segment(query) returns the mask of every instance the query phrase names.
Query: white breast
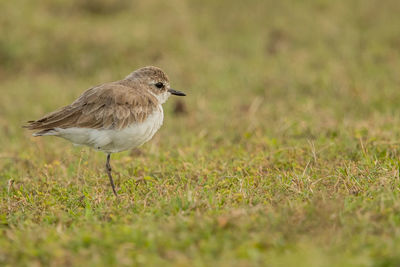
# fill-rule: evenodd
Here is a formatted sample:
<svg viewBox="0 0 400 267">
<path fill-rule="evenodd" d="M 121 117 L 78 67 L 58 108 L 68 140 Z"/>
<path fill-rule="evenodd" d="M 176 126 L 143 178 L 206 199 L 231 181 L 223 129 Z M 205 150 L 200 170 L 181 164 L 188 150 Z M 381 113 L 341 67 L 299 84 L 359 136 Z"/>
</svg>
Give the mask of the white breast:
<svg viewBox="0 0 400 267">
<path fill-rule="evenodd" d="M 105 152 L 110 153 L 118 152 L 135 148 L 140 146 L 151 139 L 161 126 L 163 122 L 163 110 L 160 104 L 156 111 L 147 118 L 144 122 L 133 124 L 121 130 L 102 130 L 86 128 L 73 128 L 63 129 L 59 128 L 55 129 L 58 133 L 57 135 L 68 140 L 77 145 L 86 145 Z"/>
</svg>

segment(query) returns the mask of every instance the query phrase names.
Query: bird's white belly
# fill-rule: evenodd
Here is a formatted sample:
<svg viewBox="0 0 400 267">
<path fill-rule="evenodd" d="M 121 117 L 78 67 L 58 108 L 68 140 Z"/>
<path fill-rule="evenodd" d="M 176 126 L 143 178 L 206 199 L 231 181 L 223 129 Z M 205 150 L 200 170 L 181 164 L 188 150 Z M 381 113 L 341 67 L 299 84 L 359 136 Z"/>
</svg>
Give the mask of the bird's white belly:
<svg viewBox="0 0 400 267">
<path fill-rule="evenodd" d="M 140 146 L 151 139 L 153 136 L 161 126 L 163 122 L 163 110 L 161 106 L 142 123 L 135 123 L 121 130 L 101 129 L 79 128 L 75 127 L 73 128 L 61 129 L 59 128 L 55 130 L 59 133 L 57 135 L 68 140 L 77 145 L 86 145 L 105 152 L 110 153 L 118 152 L 135 148 Z"/>
</svg>

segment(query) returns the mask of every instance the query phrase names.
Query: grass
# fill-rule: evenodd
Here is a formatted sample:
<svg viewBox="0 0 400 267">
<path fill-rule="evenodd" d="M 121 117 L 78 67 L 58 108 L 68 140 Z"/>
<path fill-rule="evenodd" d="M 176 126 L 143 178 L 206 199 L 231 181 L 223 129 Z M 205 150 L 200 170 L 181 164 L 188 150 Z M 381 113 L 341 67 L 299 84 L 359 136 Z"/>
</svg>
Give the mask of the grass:
<svg viewBox="0 0 400 267">
<path fill-rule="evenodd" d="M 39 0 L 0 1 L 0 262 L 2 266 L 108 266 L 112 265 L 227 266 L 398 266 L 400 262 L 400 194 L 399 190 L 400 90 L 400 38 L 398 34 L 400 5 L 396 0 L 308 1 L 154 1 L 89 1 Z M 120 198 L 114 198 L 104 170 L 105 155 L 86 148 L 74 147 L 66 141 L 54 138 L 34 138 L 20 126 L 26 121 L 69 103 L 88 87 L 105 82 L 120 79 L 135 69 L 147 65 L 157 65 L 168 73 L 174 87 L 187 93 L 188 97 L 171 99 L 165 105 L 165 123 L 154 139 L 137 150 L 112 155 L 112 163 Z"/>
</svg>

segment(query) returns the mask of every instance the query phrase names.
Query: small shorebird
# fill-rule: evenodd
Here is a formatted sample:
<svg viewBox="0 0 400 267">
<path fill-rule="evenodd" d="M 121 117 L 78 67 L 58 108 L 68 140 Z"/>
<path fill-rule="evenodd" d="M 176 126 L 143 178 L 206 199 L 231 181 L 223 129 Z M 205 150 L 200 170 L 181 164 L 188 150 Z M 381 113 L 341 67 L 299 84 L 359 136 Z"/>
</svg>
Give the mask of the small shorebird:
<svg viewBox="0 0 400 267">
<path fill-rule="evenodd" d="M 32 136 L 57 136 L 68 140 L 75 144 L 88 146 L 107 153 L 106 169 L 113 192 L 117 196 L 111 172 L 110 159 L 111 153 L 120 152 L 138 147 L 151 139 L 163 123 L 163 110 L 162 105 L 171 95 L 186 96 L 183 92 L 174 90 L 170 86 L 168 76 L 159 68 L 151 66 L 136 70 L 122 80 L 103 84 L 86 90 L 79 98 L 69 105 L 52 112 L 37 120 L 28 122 L 24 127 L 36 131 Z"/>
</svg>

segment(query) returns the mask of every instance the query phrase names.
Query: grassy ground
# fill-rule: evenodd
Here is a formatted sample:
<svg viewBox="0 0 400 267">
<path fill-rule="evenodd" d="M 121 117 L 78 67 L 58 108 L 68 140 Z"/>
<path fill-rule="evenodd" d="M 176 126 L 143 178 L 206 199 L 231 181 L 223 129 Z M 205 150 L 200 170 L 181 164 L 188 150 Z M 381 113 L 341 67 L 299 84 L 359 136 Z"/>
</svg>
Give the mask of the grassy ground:
<svg viewBox="0 0 400 267">
<path fill-rule="evenodd" d="M 310 1 L 177 1 L 102 1 L 17 0 L 0 2 L 0 262 L 2 266 L 168 265 L 189 266 L 398 266 L 400 245 L 400 152 L 400 74 L 400 3 L 396 0 Z M 121 198 L 114 198 L 104 171 L 105 155 L 86 148 L 74 147 L 66 141 L 54 138 L 34 138 L 19 125 L 70 102 L 89 86 L 120 79 L 135 69 L 147 65 L 157 65 L 168 73 L 174 87 L 189 94 L 183 99 L 171 99 L 165 106 L 165 124 L 154 139 L 138 150 L 113 155 L 112 163 Z"/>
</svg>

